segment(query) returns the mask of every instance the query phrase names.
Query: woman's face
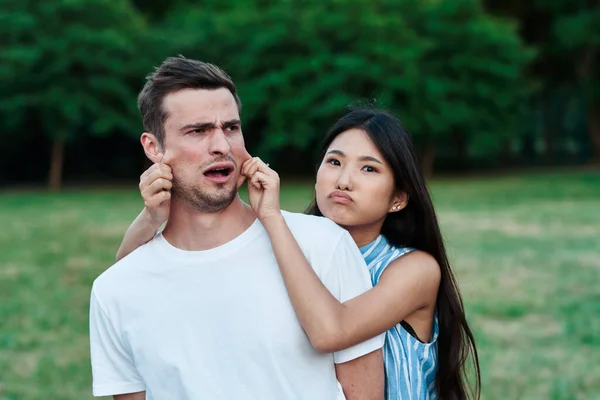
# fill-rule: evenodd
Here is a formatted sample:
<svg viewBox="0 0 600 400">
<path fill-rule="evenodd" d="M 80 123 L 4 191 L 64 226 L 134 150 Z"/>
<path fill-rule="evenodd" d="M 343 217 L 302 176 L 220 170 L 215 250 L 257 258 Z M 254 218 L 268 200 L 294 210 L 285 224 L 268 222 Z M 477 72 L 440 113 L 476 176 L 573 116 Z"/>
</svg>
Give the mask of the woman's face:
<svg viewBox="0 0 600 400">
<path fill-rule="evenodd" d="M 339 225 L 346 228 L 357 227 L 381 226 L 388 212 L 398 211 L 393 208 L 397 206 L 404 207 L 403 201 L 406 196 L 402 193 L 398 193 L 395 189 L 393 172 L 375 145 L 363 130 L 356 128 L 340 133 L 333 141 L 329 147 L 317 173 L 316 188 L 316 194 L 317 204 L 324 216 L 332 220 Z"/>
</svg>

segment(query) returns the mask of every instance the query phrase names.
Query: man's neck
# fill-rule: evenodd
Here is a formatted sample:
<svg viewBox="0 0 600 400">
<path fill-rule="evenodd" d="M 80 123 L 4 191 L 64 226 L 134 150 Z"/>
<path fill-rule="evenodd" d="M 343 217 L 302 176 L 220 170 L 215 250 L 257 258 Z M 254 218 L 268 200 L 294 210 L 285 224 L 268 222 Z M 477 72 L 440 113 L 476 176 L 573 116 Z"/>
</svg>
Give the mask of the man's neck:
<svg viewBox="0 0 600 400">
<path fill-rule="evenodd" d="M 205 213 L 197 211 L 175 199 L 171 200 L 171 208 L 168 222 L 162 234 L 168 242 L 175 247 L 183 250 L 194 251 L 208 250 L 222 245 L 232 240 L 241 234 L 252 225 L 256 218 L 255 214 L 249 206 L 242 202 L 238 195 L 229 206 L 217 213 Z"/>
</svg>

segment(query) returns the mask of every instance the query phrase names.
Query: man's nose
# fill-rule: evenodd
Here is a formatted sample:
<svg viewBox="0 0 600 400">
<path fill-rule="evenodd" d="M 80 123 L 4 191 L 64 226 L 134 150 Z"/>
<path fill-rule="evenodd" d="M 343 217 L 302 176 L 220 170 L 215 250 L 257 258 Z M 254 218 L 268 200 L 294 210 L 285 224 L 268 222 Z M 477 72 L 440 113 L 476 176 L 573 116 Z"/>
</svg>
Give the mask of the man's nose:
<svg viewBox="0 0 600 400">
<path fill-rule="evenodd" d="M 222 128 L 217 128 L 212 131 L 209 151 L 211 155 L 226 155 L 230 153 L 231 147 L 228 140 L 227 136 Z"/>
</svg>

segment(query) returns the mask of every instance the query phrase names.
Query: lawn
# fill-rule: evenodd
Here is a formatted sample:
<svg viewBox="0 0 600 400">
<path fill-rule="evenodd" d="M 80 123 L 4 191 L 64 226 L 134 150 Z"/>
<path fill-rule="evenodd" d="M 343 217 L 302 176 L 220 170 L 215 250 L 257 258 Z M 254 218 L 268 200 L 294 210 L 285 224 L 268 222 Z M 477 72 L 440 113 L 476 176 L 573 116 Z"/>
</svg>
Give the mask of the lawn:
<svg viewBox="0 0 600 400">
<path fill-rule="evenodd" d="M 435 181 L 431 185 L 452 262 L 460 282 L 468 314 L 478 342 L 483 373 L 483 399 L 600 399 L 600 172 L 559 174 Z M 0 400 L 91 399 L 88 336 L 88 308 L 91 283 L 103 270 L 111 265 L 121 237 L 142 204 L 134 183 L 131 190 L 100 190 L 68 191 L 58 194 L 38 192 L 0 194 L 0 220 L 3 228 L 0 232 Z M 312 185 L 283 182 L 282 207 L 302 212 L 310 197 Z"/>
</svg>

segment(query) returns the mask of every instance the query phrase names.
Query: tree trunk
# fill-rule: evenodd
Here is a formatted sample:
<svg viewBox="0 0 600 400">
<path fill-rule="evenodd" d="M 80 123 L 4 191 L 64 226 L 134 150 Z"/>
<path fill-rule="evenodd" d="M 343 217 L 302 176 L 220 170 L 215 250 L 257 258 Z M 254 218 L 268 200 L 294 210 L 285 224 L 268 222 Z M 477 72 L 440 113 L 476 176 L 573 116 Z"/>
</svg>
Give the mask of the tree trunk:
<svg viewBox="0 0 600 400">
<path fill-rule="evenodd" d="M 463 132 L 455 129 L 452 133 L 453 140 L 456 152 L 457 159 L 457 163 L 456 163 L 460 170 L 465 170 L 467 165 L 468 154 L 467 147 L 467 141 Z"/>
<path fill-rule="evenodd" d="M 590 101 L 587 120 L 588 126 L 588 132 L 592 146 L 592 159 L 591 161 L 593 164 L 600 163 L 600 105 L 594 104 L 594 96 L 590 96 Z M 592 85 L 592 75 L 595 68 L 598 51 L 598 47 L 591 45 L 584 50 L 579 67 L 579 74 L 583 85 Z"/>
<path fill-rule="evenodd" d="M 553 134 L 548 130 L 547 130 L 544 136 L 544 158 L 546 162 L 548 165 L 552 165 L 554 162 L 555 157 L 554 156 L 555 150 Z"/>
<path fill-rule="evenodd" d="M 435 146 L 433 141 L 428 140 L 423 151 L 421 161 L 421 166 L 423 174 L 426 178 L 430 178 L 433 174 L 435 158 Z"/>
<path fill-rule="evenodd" d="M 544 143 L 544 158 L 547 164 L 550 165 L 554 164 L 555 146 L 555 142 L 557 126 L 557 118 L 553 112 L 551 92 L 545 90 L 542 94 L 541 104 L 542 110 L 542 135 Z"/>
<path fill-rule="evenodd" d="M 600 165 L 600 107 L 590 107 L 587 120 L 588 124 L 588 129 L 592 145 L 592 164 L 596 165 Z"/>
<path fill-rule="evenodd" d="M 529 166 L 534 165 L 537 161 L 537 155 L 535 149 L 535 138 L 532 133 L 528 133 L 522 136 L 521 143 L 521 150 L 519 156 L 520 160 L 526 165 Z"/>
<path fill-rule="evenodd" d="M 51 159 L 49 177 L 49 190 L 55 192 L 60 190 L 62 185 L 62 175 L 64 155 L 64 141 L 61 139 L 55 139 L 53 142 L 51 152 Z"/>
<path fill-rule="evenodd" d="M 505 167 L 507 167 L 511 165 L 512 158 L 511 145 L 510 139 L 506 138 L 502 140 L 502 141 L 500 153 L 501 165 Z"/>
</svg>

